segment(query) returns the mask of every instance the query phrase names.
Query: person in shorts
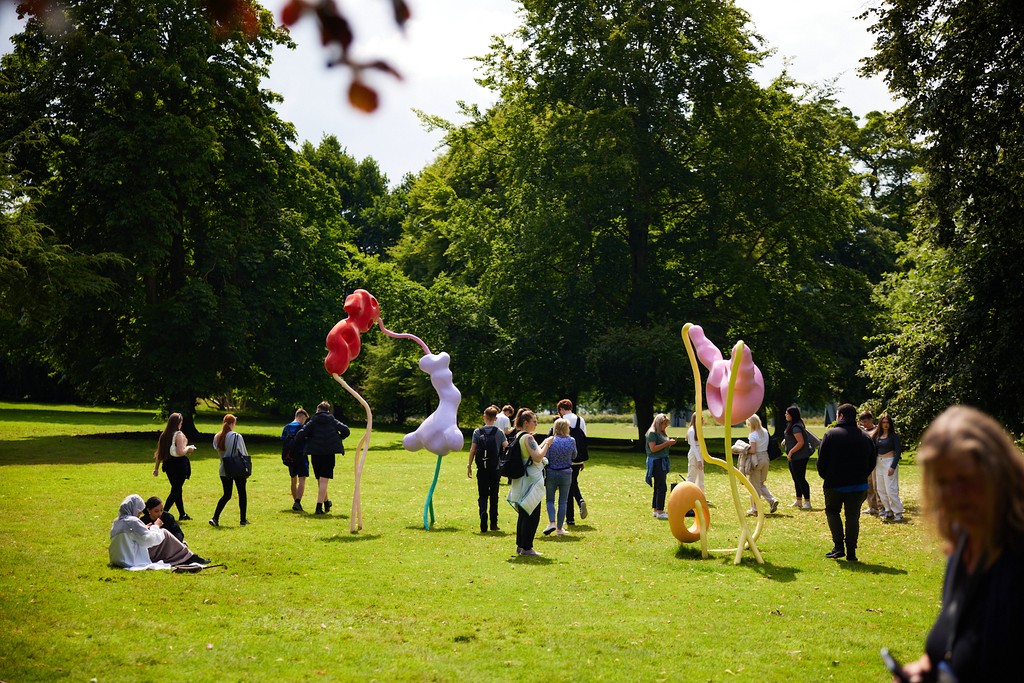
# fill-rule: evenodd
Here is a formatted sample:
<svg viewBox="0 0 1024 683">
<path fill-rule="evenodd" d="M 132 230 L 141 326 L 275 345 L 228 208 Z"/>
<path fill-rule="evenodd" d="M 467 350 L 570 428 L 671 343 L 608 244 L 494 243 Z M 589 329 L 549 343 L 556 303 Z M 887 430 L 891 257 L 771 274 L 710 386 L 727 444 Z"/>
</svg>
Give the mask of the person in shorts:
<svg viewBox="0 0 1024 683">
<path fill-rule="evenodd" d="M 315 514 L 329 513 L 333 503 L 327 498 L 329 481 L 333 479 L 336 456 L 339 453 L 344 454 L 343 440 L 349 436 L 350 432 L 349 428 L 332 414 L 330 402 L 323 401 L 317 407 L 316 414 L 305 423 L 296 435 L 295 442 L 296 446 L 304 449 L 304 453 L 309 455 L 314 475 L 318 482 L 318 493 Z"/>
<path fill-rule="evenodd" d="M 304 494 L 305 484 L 309 474 L 309 463 L 304 447 L 294 445 L 294 437 L 309 418 L 307 411 L 300 407 L 295 413 L 293 421 L 284 426 L 281 437 L 283 446 L 282 459 L 288 468 L 291 481 L 291 494 L 294 502 L 292 507 L 294 511 L 303 512 L 301 501 Z"/>
</svg>

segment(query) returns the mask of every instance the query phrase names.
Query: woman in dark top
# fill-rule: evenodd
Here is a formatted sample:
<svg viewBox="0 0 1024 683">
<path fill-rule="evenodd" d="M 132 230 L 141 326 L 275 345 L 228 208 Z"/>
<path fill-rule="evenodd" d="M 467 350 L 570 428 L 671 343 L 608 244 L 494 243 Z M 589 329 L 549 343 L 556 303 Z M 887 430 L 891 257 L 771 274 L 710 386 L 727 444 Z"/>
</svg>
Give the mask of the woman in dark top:
<svg viewBox="0 0 1024 683">
<path fill-rule="evenodd" d="M 811 510 L 810 495 L 810 487 L 806 477 L 806 471 L 811 451 L 807 444 L 805 435 L 806 429 L 802 420 L 799 408 L 794 405 L 787 408 L 785 413 L 787 424 L 784 434 L 787 458 L 796 493 L 796 500 L 791 506 L 808 510 Z"/>
<path fill-rule="evenodd" d="M 183 500 L 183 484 L 191 476 L 191 465 L 187 454 L 196 450 L 196 445 L 187 445 L 187 440 L 181 429 L 184 417 L 179 413 L 171 413 L 164 430 L 158 439 L 158 443 L 154 456 L 155 464 L 153 475 L 157 477 L 161 464 L 171 486 L 171 490 L 166 500 L 166 508 L 171 509 L 176 503 L 179 513 L 179 519 L 183 521 L 192 519 L 185 512 Z"/>
<path fill-rule="evenodd" d="M 902 522 L 904 509 L 899 493 L 898 467 L 901 457 L 901 439 L 889 414 L 883 414 L 879 419 L 877 427 L 871 435 L 875 444 L 877 457 L 875 470 L 873 474 L 875 481 L 875 488 L 883 508 L 879 515 L 883 521 Z"/>
<path fill-rule="evenodd" d="M 1024 639 L 1024 543 L 1024 457 L 998 422 L 971 407 L 953 406 L 937 417 L 922 438 L 917 457 L 921 464 L 924 509 L 934 519 L 948 555 L 941 611 L 926 641 L 924 655 L 904 668 L 909 681 L 1005 681 L 1021 679 L 1018 648 Z"/>
<path fill-rule="evenodd" d="M 153 524 L 158 518 L 161 523 L 161 527 L 166 530 L 179 541 L 184 543 L 184 536 L 180 526 L 173 515 L 164 509 L 163 501 L 159 497 L 153 496 L 146 500 L 145 505 L 145 510 L 142 515 L 141 520 L 144 524 L 149 525 Z"/>
</svg>

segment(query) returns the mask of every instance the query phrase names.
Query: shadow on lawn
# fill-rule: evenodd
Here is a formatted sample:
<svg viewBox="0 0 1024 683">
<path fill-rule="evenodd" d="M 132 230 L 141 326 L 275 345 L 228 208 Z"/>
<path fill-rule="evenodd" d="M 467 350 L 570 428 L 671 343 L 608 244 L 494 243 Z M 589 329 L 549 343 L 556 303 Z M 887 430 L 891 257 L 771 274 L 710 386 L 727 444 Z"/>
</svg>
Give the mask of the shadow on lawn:
<svg viewBox="0 0 1024 683">
<path fill-rule="evenodd" d="M 351 533 L 346 531 L 344 534 L 339 534 L 332 536 L 320 538 L 320 541 L 329 543 L 334 542 L 350 543 L 354 542 L 376 540 L 381 538 L 381 534 L 373 534 Z"/>
</svg>

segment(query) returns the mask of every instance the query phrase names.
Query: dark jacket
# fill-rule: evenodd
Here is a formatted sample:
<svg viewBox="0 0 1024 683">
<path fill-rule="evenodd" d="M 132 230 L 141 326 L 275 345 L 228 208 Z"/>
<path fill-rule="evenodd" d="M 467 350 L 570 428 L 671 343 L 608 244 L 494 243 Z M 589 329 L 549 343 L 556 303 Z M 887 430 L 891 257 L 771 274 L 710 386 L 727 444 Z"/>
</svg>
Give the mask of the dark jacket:
<svg viewBox="0 0 1024 683">
<path fill-rule="evenodd" d="M 184 542 L 184 536 L 180 526 L 174 516 L 169 512 L 165 510 L 161 515 L 162 527 L 172 534 L 179 541 Z M 144 512 L 141 518 L 142 523 L 149 525 L 155 521 L 150 518 L 149 512 Z"/>
<path fill-rule="evenodd" d="M 295 445 L 302 448 L 307 455 L 327 455 L 345 452 L 341 441 L 349 436 L 350 430 L 346 425 L 338 420 L 330 412 L 320 412 L 313 415 L 297 433 L 295 439 Z"/>
<path fill-rule="evenodd" d="M 832 489 L 865 484 L 875 467 L 877 457 L 873 441 L 858 426 L 855 421 L 841 422 L 827 432 L 821 442 L 817 463 L 817 471 L 824 481 L 823 486 L 827 489 Z"/>
</svg>

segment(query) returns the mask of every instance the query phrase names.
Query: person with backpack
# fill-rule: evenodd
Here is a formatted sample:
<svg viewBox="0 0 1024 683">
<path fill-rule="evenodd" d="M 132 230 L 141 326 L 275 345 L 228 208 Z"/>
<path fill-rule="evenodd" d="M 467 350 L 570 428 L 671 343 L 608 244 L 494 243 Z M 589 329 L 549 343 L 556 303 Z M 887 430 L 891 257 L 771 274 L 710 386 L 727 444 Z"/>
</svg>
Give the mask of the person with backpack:
<svg viewBox="0 0 1024 683">
<path fill-rule="evenodd" d="M 588 509 L 578 483 L 579 476 L 585 466 L 585 461 L 589 459 L 589 455 L 585 420 L 573 412 L 574 405 L 570 399 L 562 399 L 557 404 L 557 411 L 560 418 L 565 420 L 569 425 L 569 435 L 576 441 L 576 454 L 573 459 L 571 480 L 568 503 L 566 511 L 566 524 L 570 526 L 575 525 L 575 505 L 579 506 L 581 520 L 588 516 Z"/>
<path fill-rule="evenodd" d="M 214 436 L 213 445 L 220 455 L 219 462 L 219 475 L 222 483 L 223 495 L 218 501 L 213 517 L 209 520 L 209 524 L 214 527 L 220 527 L 219 518 L 225 506 L 232 496 L 232 488 L 237 489 L 240 515 L 240 526 L 245 526 L 249 524 L 247 516 L 247 498 L 246 485 L 248 474 L 231 473 L 225 465 L 225 460 L 238 452 L 248 458 L 248 453 L 242 435 L 235 430 L 237 419 L 233 414 L 226 414 L 222 421 L 222 429 Z"/>
<path fill-rule="evenodd" d="M 806 435 L 808 434 L 801 417 L 800 410 L 795 404 L 786 409 L 785 413 L 787 424 L 784 434 L 787 458 L 789 462 L 789 467 L 796 491 L 796 499 L 792 506 L 806 510 L 811 510 L 810 493 L 810 487 L 806 477 L 806 470 L 812 451 Z"/>
<path fill-rule="evenodd" d="M 327 498 L 329 481 L 333 479 L 336 457 L 338 453 L 344 454 L 343 440 L 349 436 L 350 430 L 346 425 L 333 416 L 330 402 L 322 401 L 317 407 L 315 415 L 304 424 L 295 437 L 295 447 L 304 448 L 304 453 L 309 454 L 314 474 L 318 481 L 318 493 L 315 514 L 325 514 L 330 512 L 333 503 Z"/>
<path fill-rule="evenodd" d="M 508 453 L 512 458 L 510 462 L 517 461 L 523 474 L 517 477 L 513 477 L 506 500 L 517 510 L 519 516 L 516 535 L 517 555 L 530 556 L 542 555 L 532 547 L 540 519 L 540 504 L 545 495 L 543 476 L 543 467 L 547 463 L 546 455 L 552 439 L 546 439 L 541 446 L 537 445 L 533 433 L 537 427 L 538 421 L 535 413 L 528 409 L 520 409 L 516 417 L 515 427 L 518 431 L 514 441 L 509 446 Z"/>
<path fill-rule="evenodd" d="M 281 436 L 282 444 L 282 462 L 288 467 L 291 480 L 291 495 L 294 501 L 292 509 L 299 512 L 303 511 L 301 500 L 304 494 L 305 484 L 309 474 L 309 463 L 304 448 L 295 445 L 295 438 L 298 432 L 309 418 L 307 411 L 300 407 L 295 413 L 293 421 L 284 426 Z"/>
<path fill-rule="evenodd" d="M 474 461 L 477 466 L 478 503 L 481 534 L 488 532 L 488 515 L 490 522 L 490 531 L 499 531 L 498 522 L 498 511 L 499 475 L 498 462 L 500 453 L 505 449 L 507 442 L 503 430 L 496 426 L 496 419 L 499 413 L 497 406 L 491 405 L 483 412 L 484 426 L 474 430 L 471 445 L 467 467 L 467 477 L 471 479 Z"/>
</svg>

